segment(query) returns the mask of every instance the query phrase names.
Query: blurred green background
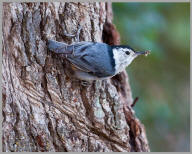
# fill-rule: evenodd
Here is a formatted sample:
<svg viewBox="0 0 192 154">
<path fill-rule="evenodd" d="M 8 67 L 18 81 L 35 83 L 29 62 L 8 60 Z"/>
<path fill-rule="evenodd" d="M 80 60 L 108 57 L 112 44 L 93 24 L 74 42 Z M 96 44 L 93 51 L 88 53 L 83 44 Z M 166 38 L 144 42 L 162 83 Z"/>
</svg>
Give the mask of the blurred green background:
<svg viewBox="0 0 192 154">
<path fill-rule="evenodd" d="M 138 96 L 139 99 L 134 108 L 137 116 L 145 126 L 146 131 L 151 151 L 190 151 L 190 70 L 190 3 L 138 3 L 128 2 L 126 3 L 113 3 L 114 22 L 121 36 L 121 44 L 128 45 L 137 50 L 151 50 L 151 54 L 147 57 L 141 56 L 134 60 L 132 64 L 127 69 L 132 90 L 133 98 Z"/>
</svg>

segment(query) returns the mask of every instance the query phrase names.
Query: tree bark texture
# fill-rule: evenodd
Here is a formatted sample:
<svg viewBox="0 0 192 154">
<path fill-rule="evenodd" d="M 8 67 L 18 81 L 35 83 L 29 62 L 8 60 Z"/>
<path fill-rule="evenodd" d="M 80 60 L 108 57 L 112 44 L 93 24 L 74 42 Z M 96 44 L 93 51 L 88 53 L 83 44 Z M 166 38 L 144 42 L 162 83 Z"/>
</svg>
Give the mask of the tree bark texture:
<svg viewBox="0 0 192 154">
<path fill-rule="evenodd" d="M 75 38 L 67 38 L 63 33 L 75 33 L 79 24 L 83 26 L 80 36 L 80 41 L 88 41 L 105 42 L 109 44 L 119 44 L 119 35 L 112 23 L 112 11 L 111 4 L 102 2 L 88 3 L 64 3 L 56 2 L 54 3 L 3 3 L 3 27 L 2 78 L 3 114 L 2 135 L 3 151 L 101 151 L 149 151 L 149 148 L 145 132 L 144 127 L 135 116 L 134 111 L 131 107 L 132 101 L 131 92 L 126 72 L 122 72 L 111 79 L 93 82 L 90 86 L 86 87 L 82 86 L 79 81 L 72 80 L 66 75 L 65 71 L 69 63 L 47 50 L 46 39 L 53 39 L 71 44 Z"/>
</svg>

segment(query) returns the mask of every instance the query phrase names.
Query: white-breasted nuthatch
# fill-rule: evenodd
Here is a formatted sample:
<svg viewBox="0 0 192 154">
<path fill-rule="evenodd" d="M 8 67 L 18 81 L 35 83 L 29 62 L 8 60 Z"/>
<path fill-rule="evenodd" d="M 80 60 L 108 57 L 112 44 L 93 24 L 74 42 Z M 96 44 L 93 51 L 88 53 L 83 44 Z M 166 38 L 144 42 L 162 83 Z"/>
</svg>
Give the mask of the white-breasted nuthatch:
<svg viewBox="0 0 192 154">
<path fill-rule="evenodd" d="M 73 43 L 69 45 L 61 42 L 59 42 L 52 40 L 48 40 L 48 49 L 52 51 L 57 54 L 59 54 L 66 58 L 74 67 L 70 67 L 72 68 L 73 76 L 81 80 L 89 81 L 92 80 L 97 80 L 109 78 L 117 74 L 122 71 L 139 55 L 148 55 L 150 51 L 135 52 L 131 47 L 124 45 L 112 45 L 112 46 L 104 43 L 94 42 L 87 42 L 85 41 Z"/>
</svg>

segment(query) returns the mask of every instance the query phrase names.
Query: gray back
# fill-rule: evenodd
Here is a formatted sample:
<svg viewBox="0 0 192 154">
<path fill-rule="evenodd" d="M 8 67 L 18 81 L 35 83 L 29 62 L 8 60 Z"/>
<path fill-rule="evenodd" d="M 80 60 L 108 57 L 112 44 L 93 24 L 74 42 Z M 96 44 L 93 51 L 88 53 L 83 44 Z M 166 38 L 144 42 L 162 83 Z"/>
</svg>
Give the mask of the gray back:
<svg viewBox="0 0 192 154">
<path fill-rule="evenodd" d="M 113 54 L 110 46 L 104 43 L 90 42 L 78 42 L 80 43 L 75 43 L 71 45 L 70 44 L 67 48 L 68 51 L 74 51 L 74 53 L 68 56 L 67 59 L 74 64 L 85 71 L 92 73 L 97 76 L 100 77 L 105 77 L 114 75 L 115 71 L 115 62 L 113 58 Z"/>
</svg>

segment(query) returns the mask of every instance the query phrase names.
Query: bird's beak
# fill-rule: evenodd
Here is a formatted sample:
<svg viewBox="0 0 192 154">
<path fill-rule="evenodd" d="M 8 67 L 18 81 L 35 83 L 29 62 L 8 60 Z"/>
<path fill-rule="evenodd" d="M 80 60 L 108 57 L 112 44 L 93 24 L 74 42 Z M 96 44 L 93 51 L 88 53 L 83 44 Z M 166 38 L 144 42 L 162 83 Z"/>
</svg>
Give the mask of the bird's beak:
<svg viewBox="0 0 192 154">
<path fill-rule="evenodd" d="M 139 52 L 135 52 L 135 53 L 136 56 L 141 55 L 145 55 L 146 57 L 149 53 L 150 55 L 150 51 L 137 51 Z"/>
</svg>

